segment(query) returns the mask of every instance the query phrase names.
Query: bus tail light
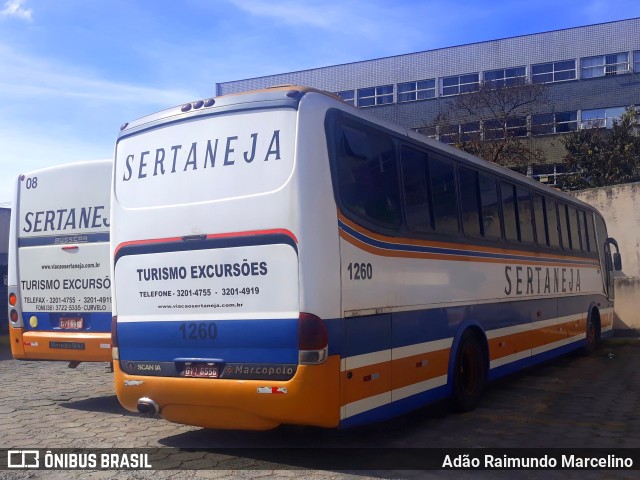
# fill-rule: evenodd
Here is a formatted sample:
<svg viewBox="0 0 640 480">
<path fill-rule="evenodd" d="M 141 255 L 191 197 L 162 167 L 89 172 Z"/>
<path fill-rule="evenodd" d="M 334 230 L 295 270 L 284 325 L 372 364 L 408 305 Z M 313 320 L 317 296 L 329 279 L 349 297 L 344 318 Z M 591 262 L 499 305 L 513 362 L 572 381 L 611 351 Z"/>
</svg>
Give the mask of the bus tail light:
<svg viewBox="0 0 640 480">
<path fill-rule="evenodd" d="M 15 328 L 19 328 L 23 327 L 23 324 L 21 316 L 21 310 L 18 298 L 15 292 L 16 287 L 12 286 L 9 286 L 8 304 L 9 308 L 9 318 L 11 326 Z"/>
<path fill-rule="evenodd" d="M 315 315 L 307 313 L 300 313 L 298 325 L 298 337 L 299 359 L 299 364 L 318 364 L 322 363 L 326 360 L 328 352 L 328 335 L 326 327 L 321 319 Z"/>
<path fill-rule="evenodd" d="M 118 338 L 117 335 L 117 315 L 113 316 L 112 315 L 111 330 L 112 356 L 113 360 L 119 360 Z"/>
</svg>

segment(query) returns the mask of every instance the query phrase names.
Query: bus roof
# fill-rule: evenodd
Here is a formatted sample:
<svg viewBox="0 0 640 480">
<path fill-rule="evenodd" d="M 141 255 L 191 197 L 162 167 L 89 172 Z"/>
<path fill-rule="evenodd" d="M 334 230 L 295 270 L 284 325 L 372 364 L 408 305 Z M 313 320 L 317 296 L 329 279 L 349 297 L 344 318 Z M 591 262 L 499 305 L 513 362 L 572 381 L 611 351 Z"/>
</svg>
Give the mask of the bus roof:
<svg viewBox="0 0 640 480">
<path fill-rule="evenodd" d="M 343 108 L 349 109 L 351 113 L 369 121 L 373 122 L 451 156 L 515 182 L 526 185 L 563 201 L 569 202 L 599 213 L 594 207 L 572 196 L 534 180 L 507 168 L 475 156 L 422 134 L 377 117 L 370 113 L 345 102 L 337 94 L 306 86 L 285 84 L 260 89 L 234 93 L 202 100 L 197 100 L 154 113 L 125 124 L 121 127 L 120 137 L 156 123 L 164 123 L 173 119 L 177 120 L 186 115 L 192 116 L 197 110 L 205 114 L 209 108 L 215 106 L 217 110 L 244 105 L 266 102 L 276 102 L 280 105 L 283 100 L 291 102 L 291 107 L 296 108 L 299 101 L 304 95 L 311 93 L 319 94 L 340 103 Z"/>
</svg>

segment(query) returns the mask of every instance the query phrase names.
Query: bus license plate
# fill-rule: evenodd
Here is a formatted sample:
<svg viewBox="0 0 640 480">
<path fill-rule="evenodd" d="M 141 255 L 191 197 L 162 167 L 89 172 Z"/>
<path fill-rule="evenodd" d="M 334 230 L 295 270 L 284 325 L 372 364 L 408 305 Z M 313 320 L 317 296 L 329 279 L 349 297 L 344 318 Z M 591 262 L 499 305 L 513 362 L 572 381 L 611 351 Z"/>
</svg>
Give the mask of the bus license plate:
<svg viewBox="0 0 640 480">
<path fill-rule="evenodd" d="M 60 328 L 63 329 L 82 329 L 83 327 L 83 318 L 64 318 L 64 317 L 60 319 Z"/>
<path fill-rule="evenodd" d="M 186 377 L 209 378 L 218 378 L 218 371 L 217 367 L 213 365 L 203 364 L 193 364 L 185 366 L 184 375 Z"/>
</svg>

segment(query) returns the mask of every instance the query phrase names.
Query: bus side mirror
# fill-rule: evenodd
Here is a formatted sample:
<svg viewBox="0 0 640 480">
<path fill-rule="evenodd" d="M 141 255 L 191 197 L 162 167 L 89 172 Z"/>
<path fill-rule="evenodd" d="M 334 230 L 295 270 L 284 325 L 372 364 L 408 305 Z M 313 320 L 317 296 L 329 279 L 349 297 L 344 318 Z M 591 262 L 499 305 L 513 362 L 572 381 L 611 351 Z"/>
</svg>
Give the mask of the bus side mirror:
<svg viewBox="0 0 640 480">
<path fill-rule="evenodd" d="M 614 268 L 616 271 L 621 271 L 622 269 L 622 267 L 621 254 L 617 252 L 613 254 L 613 258 Z"/>
</svg>

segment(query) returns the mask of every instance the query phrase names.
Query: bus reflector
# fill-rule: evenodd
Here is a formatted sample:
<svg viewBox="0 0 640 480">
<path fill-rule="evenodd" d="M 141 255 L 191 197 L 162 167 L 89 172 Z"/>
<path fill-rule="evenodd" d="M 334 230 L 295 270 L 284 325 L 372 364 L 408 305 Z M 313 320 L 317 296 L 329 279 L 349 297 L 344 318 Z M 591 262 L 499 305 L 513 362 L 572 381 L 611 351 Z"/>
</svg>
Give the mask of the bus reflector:
<svg viewBox="0 0 640 480">
<path fill-rule="evenodd" d="M 19 316 L 17 310 L 13 309 L 10 312 L 10 320 L 15 323 L 18 322 L 19 318 Z"/>
<path fill-rule="evenodd" d="M 17 302 L 17 297 L 15 293 L 11 293 L 9 296 L 9 302 L 10 306 L 15 306 Z"/>
</svg>

